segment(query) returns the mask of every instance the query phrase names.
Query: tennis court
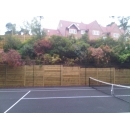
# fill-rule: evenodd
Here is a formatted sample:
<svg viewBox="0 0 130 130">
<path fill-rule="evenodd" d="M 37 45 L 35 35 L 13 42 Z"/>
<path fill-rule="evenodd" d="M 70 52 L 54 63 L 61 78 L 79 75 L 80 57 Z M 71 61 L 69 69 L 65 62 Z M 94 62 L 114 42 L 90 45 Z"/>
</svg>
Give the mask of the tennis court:
<svg viewBox="0 0 130 130">
<path fill-rule="evenodd" d="M 84 86 L 86 87 L 53 87 L 37 88 L 33 88 L 5 89 L 0 89 L 0 113 L 125 113 L 130 112 L 130 103 L 119 99 L 114 96 L 98 91 L 94 88 L 92 87 L 88 87 Z M 123 89 L 123 92 L 122 97 L 126 97 L 130 100 L 130 93 L 127 92 L 125 96 L 124 91 Z M 107 91 L 107 88 L 103 88 L 104 90 L 106 89 Z M 120 95 L 121 97 L 121 92 Z"/>
</svg>

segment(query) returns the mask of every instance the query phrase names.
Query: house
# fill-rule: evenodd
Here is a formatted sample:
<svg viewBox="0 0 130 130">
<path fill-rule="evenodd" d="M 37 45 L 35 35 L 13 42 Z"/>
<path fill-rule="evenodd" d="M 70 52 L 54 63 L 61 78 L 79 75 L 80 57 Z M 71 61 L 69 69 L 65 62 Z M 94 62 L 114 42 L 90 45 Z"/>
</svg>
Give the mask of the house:
<svg viewBox="0 0 130 130">
<path fill-rule="evenodd" d="M 86 25 L 84 23 L 80 23 L 67 21 L 60 20 L 58 27 L 57 31 L 58 29 L 61 34 L 61 36 L 65 36 L 65 37 L 70 35 L 74 35 L 76 38 L 80 38 L 83 34 L 85 34 L 87 30 L 86 29 Z"/>
<path fill-rule="evenodd" d="M 113 23 L 109 25 L 105 26 L 107 27 L 102 27 L 101 25 L 103 32 L 103 36 L 106 37 L 108 36 L 116 40 L 123 34 L 124 34 L 124 30 L 122 29 L 118 29 L 120 28 L 116 25 L 118 24 Z"/>
<path fill-rule="evenodd" d="M 105 37 L 109 36 L 116 40 L 117 39 L 123 34 L 124 34 L 124 31 L 118 27 L 115 23 L 111 24 L 108 26 L 104 27 L 98 24 L 98 22 L 96 20 L 88 24 L 85 24 L 81 22 L 81 23 L 76 22 L 72 22 L 63 20 L 60 20 L 58 26 L 57 30 L 47 29 L 45 29 L 47 34 L 49 37 L 53 35 L 63 36 L 66 37 L 70 35 L 74 35 L 76 39 L 77 38 L 83 37 L 81 36 L 86 33 L 87 33 L 90 40 L 93 40 L 101 38 L 107 38 Z"/>
<path fill-rule="evenodd" d="M 59 30 L 49 29 L 44 28 L 44 32 L 45 31 L 47 36 L 50 37 L 54 35 L 61 36 L 61 32 L 60 34 Z"/>
<path fill-rule="evenodd" d="M 98 39 L 103 37 L 103 32 L 102 28 L 98 23 L 95 19 L 95 21 L 91 22 L 93 23 L 87 24 L 86 29 L 89 31 L 87 31 L 89 39 L 92 40 Z"/>
</svg>

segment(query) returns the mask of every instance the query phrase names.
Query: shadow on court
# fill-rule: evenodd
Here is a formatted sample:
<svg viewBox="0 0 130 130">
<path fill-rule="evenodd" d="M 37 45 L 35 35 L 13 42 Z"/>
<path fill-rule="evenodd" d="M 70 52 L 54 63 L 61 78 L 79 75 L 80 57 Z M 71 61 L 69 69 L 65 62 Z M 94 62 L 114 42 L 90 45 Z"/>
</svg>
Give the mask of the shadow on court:
<svg viewBox="0 0 130 130">
<path fill-rule="evenodd" d="M 65 87 L 60 88 L 57 87 L 53 88 L 37 88 L 17 89 L 0 89 L 0 113 L 119 113 L 130 112 L 130 103 L 128 103 L 113 97 L 109 95 L 104 94 L 92 88 L 88 87 L 73 87 L 69 88 Z"/>
</svg>

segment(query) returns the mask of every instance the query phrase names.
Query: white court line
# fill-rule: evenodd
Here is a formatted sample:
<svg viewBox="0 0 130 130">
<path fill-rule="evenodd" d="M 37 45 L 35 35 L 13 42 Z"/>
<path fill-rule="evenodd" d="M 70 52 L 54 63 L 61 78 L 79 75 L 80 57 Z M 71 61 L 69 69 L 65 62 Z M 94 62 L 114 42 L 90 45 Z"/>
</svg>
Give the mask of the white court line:
<svg viewBox="0 0 130 130">
<path fill-rule="evenodd" d="M 130 96 L 130 95 L 115 95 L 115 98 L 117 96 L 121 97 Z"/>
<path fill-rule="evenodd" d="M 36 90 L 34 89 L 30 90 L 34 92 L 37 91 L 80 91 L 78 90 L 85 91 L 83 90 L 88 91 L 97 91 L 94 89 L 89 89 L 91 88 L 83 89 L 68 89 L 70 88 L 66 89 L 61 89 L 63 88 L 59 89 L 47 89 L 49 90 L 42 88 L 44 89 L 36 89 Z M 0 92 L 25 92 L 29 90 L 23 90 L 19 91 L 21 90 L 15 91 L 10 91 L 4 90 L 6 91 L 3 90 L 1 91 Z"/>
<path fill-rule="evenodd" d="M 8 109 L 3 113 L 6 113 L 12 108 L 19 102 L 28 94 L 31 92 L 29 90 L 28 92 L 15 103 Z"/>
<path fill-rule="evenodd" d="M 0 91 L 0 93 L 7 92 L 28 92 L 26 91 Z"/>
<path fill-rule="evenodd" d="M 98 98 L 109 97 L 113 97 L 111 96 L 71 96 L 69 97 L 47 97 L 33 98 L 22 98 L 25 100 L 29 100 L 42 99 L 62 99 L 75 98 Z"/>
<path fill-rule="evenodd" d="M 73 88 L 75 89 L 70 88 L 64 89 L 66 88 L 45 88 L 41 89 L 29 89 L 34 92 L 37 91 L 76 91 L 80 90 L 83 91 L 81 90 L 90 91 L 97 91 L 95 89 L 87 88 L 83 89 L 85 88 L 81 89 L 83 88 L 79 89 L 77 89 Z M 14 89 L 14 90 L 18 90 L 19 91 L 14 91 L 10 90 L 12 91 L 8 90 L 10 91 L 4 90 L 0 90 L 0 92 L 24 92 L 29 91 L 25 89 L 25 90 Z M 103 89 L 99 89 L 102 90 L 107 90 L 107 88 L 101 88 Z M 120 88 L 118 89 L 122 89 L 124 88 Z M 116 88 L 116 90 L 117 90 L 117 89 Z"/>
<path fill-rule="evenodd" d="M 52 90 L 30 90 L 34 92 L 39 91 L 80 91 L 78 90 L 85 91 L 83 90 L 88 91 L 95 91 L 95 89 L 55 89 L 57 90 L 54 89 Z"/>
</svg>

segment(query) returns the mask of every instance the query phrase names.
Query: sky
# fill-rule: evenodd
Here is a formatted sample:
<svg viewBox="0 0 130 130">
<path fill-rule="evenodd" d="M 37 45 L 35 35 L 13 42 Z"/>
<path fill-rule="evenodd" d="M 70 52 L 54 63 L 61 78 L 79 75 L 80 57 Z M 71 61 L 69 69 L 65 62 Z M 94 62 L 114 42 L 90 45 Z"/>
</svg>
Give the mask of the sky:
<svg viewBox="0 0 130 130">
<path fill-rule="evenodd" d="M 89 23 L 95 20 L 97 20 L 97 22 L 103 26 L 105 26 L 110 23 L 114 21 L 114 20 L 109 18 L 109 16 L 114 16 L 118 15 L 119 16 L 128 15 L 123 13 L 129 12 L 126 10 L 130 8 L 129 7 L 127 3 L 124 7 L 122 4 L 122 0 L 117 4 L 117 1 L 107 0 L 2 0 L 0 4 L 0 35 L 3 35 L 6 30 L 5 26 L 7 22 L 15 23 L 18 27 L 20 24 L 21 26 L 24 21 L 30 21 L 33 17 L 38 16 L 43 16 L 44 18 L 42 21 L 42 26 L 45 28 L 53 29 L 57 29 L 58 24 L 59 20 L 63 20 L 77 22 Z M 123 0 L 124 3 L 128 1 L 129 0 Z M 117 20 L 116 23 L 118 22 Z"/>
</svg>

